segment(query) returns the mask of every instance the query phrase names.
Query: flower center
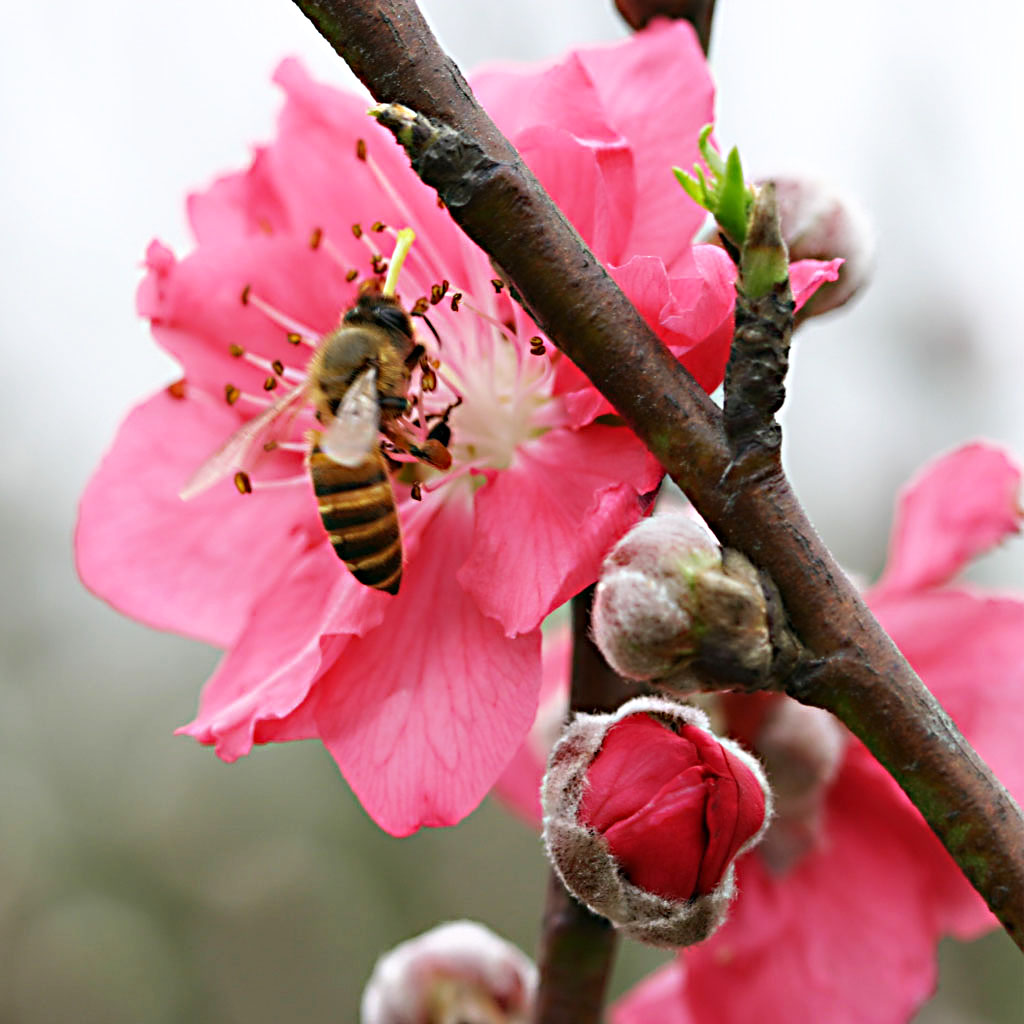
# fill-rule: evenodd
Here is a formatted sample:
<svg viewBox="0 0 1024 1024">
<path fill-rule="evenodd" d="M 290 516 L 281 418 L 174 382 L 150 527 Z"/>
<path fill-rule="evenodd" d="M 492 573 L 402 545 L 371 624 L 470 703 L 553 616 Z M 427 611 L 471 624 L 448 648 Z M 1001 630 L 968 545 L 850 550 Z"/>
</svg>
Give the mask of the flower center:
<svg viewBox="0 0 1024 1024">
<path fill-rule="evenodd" d="M 519 340 L 510 338 L 496 328 L 485 325 L 481 328 L 492 335 L 489 346 L 479 359 L 459 359 L 457 366 L 448 366 L 448 376 L 463 397 L 463 402 L 451 415 L 453 459 L 460 464 L 478 464 L 494 469 L 505 469 L 511 464 L 518 446 L 544 432 L 553 402 L 551 365 L 548 358 L 530 355 Z"/>
</svg>

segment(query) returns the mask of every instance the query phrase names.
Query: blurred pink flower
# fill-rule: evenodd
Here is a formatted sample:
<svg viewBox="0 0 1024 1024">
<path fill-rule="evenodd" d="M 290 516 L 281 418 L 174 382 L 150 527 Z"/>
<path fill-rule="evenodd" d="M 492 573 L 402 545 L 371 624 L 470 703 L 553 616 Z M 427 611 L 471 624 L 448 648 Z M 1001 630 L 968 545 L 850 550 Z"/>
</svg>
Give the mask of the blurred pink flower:
<svg viewBox="0 0 1024 1024">
<path fill-rule="evenodd" d="M 997 923 L 898 786 L 859 742 L 848 736 L 826 788 L 809 844 L 792 847 L 795 831 L 781 810 L 761 847 L 737 862 L 738 895 L 727 923 L 713 936 L 646 980 L 615 1006 L 614 1024 L 643 1024 L 654 1019 L 683 1024 L 739 1024 L 747 1022 L 827 1021 L 831 1024 L 904 1024 L 935 989 L 937 943 L 944 934 L 973 939 Z M 908 486 L 899 503 L 887 569 L 866 595 L 875 614 L 977 750 L 1016 797 L 1024 797 L 1024 769 L 1017 740 L 1024 717 L 1024 600 L 949 581 L 972 560 L 1019 529 L 1021 472 L 998 448 L 973 443 L 933 462 Z M 744 734 L 765 712 L 757 698 L 735 697 L 727 718 Z M 542 765 L 533 760 L 533 783 L 538 784 Z M 808 737 L 811 748 L 821 743 L 820 737 Z M 529 787 L 518 778 L 519 795 Z M 521 750 L 513 764 L 524 764 Z M 746 723 L 741 702 L 748 702 Z"/>
<path fill-rule="evenodd" d="M 275 76 L 287 95 L 274 143 L 256 150 L 251 166 L 188 198 L 188 214 L 198 247 L 181 261 L 157 241 L 149 247 L 137 304 L 160 344 L 184 366 L 184 378 L 131 412 L 83 496 L 76 538 L 78 569 L 88 587 L 127 615 L 216 644 L 227 652 L 204 690 L 196 720 L 182 729 L 233 761 L 259 742 L 320 738 L 370 815 L 394 835 L 458 821 L 477 806 L 533 721 L 541 675 L 539 624 L 546 614 L 595 578 L 605 550 L 641 515 L 641 497 L 657 485 L 660 469 L 626 429 L 593 422 L 607 408 L 585 379 L 548 345 L 540 355 L 528 351 L 538 330 L 504 292 L 496 292 L 489 260 L 461 234 L 387 132 L 366 116 L 366 100 L 313 82 L 295 61 L 285 61 Z M 484 72 L 473 85 L 553 194 L 660 333 L 709 390 L 721 380 L 731 334 L 732 268 L 719 249 L 688 244 L 703 216 L 674 183 L 669 166 L 695 159 L 697 130 L 711 118 L 713 87 L 689 28 L 661 26 L 615 47 L 579 52 L 542 69 Z M 405 225 L 418 235 L 397 286 L 407 302 L 449 289 L 429 314 L 443 342 L 419 332 L 432 357 L 440 359 L 438 401 L 458 395 L 463 401 L 451 414 L 453 468 L 425 485 L 422 503 L 411 500 L 409 483 L 395 482 L 406 560 L 401 592 L 396 598 L 358 585 L 330 548 L 303 465 L 302 428 L 313 425 L 307 410 L 251 473 L 253 493 L 240 496 L 227 479 L 184 504 L 178 491 L 215 448 L 268 404 L 268 389 L 301 383 L 316 339 L 331 331 Z M 670 134 L 640 106 L 652 96 L 674 115 Z M 809 282 L 824 272 L 813 264 L 793 272 Z"/>
</svg>

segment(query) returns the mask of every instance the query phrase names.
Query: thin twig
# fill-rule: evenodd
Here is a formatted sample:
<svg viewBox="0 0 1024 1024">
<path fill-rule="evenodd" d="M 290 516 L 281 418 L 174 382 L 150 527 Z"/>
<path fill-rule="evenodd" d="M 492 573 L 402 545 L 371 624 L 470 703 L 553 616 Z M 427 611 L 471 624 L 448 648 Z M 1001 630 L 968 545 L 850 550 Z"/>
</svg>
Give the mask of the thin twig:
<svg viewBox="0 0 1024 1024">
<path fill-rule="evenodd" d="M 412 147 L 409 154 L 424 181 L 436 188 L 461 228 L 497 262 L 549 338 L 578 365 L 667 469 L 723 543 L 740 551 L 775 581 L 797 635 L 818 665 L 816 673 L 791 677 L 786 688 L 790 696 L 835 712 L 898 781 L 1018 945 L 1024 949 L 1024 814 L 958 731 L 871 614 L 855 588 L 819 540 L 780 469 L 752 479 L 728 470 L 732 458 L 719 411 L 655 336 L 474 99 L 457 68 L 440 49 L 412 0 L 295 0 L 380 101 L 401 103 L 434 120 L 421 135 L 446 137 L 444 160 Z"/>
<path fill-rule="evenodd" d="M 553 870 L 549 882 L 538 956 L 540 980 L 533 1024 L 596 1024 L 600 1021 L 607 985 L 614 959 L 617 933 L 606 919 L 591 912 L 568 893 Z M 573 660 L 569 712 L 603 713 L 611 711 L 643 689 L 623 680 L 609 668 L 590 638 L 590 615 L 594 588 L 590 587 L 573 599 Z"/>
</svg>

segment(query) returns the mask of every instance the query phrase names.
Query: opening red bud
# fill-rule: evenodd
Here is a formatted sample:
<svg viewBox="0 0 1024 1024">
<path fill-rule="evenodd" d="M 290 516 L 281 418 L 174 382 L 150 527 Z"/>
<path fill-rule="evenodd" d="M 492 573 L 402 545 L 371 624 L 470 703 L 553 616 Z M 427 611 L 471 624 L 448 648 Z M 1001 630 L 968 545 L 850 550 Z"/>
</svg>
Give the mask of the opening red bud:
<svg viewBox="0 0 1024 1024">
<path fill-rule="evenodd" d="M 755 758 L 731 741 L 715 737 L 700 709 L 647 696 L 628 702 L 613 715 L 577 715 L 554 749 L 542 790 L 545 819 L 545 840 L 550 857 L 567 887 L 582 901 L 639 940 L 661 946 L 683 946 L 704 940 L 723 922 L 735 889 L 733 861 L 762 838 L 772 808 L 767 782 Z"/>
</svg>

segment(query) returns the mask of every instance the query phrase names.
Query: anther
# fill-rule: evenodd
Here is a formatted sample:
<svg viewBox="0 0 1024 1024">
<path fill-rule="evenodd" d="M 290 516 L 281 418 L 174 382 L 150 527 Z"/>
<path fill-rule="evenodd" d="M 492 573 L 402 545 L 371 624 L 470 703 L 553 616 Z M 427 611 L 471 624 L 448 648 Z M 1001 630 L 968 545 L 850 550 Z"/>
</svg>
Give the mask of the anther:
<svg viewBox="0 0 1024 1024">
<path fill-rule="evenodd" d="M 169 396 L 177 400 L 183 400 L 186 396 L 186 382 L 184 377 L 168 385 L 166 390 Z"/>
<path fill-rule="evenodd" d="M 436 284 L 431 286 L 430 304 L 436 305 L 442 301 L 450 286 L 449 280 L 443 280 L 441 284 Z"/>
<path fill-rule="evenodd" d="M 279 442 L 275 440 L 271 440 L 263 443 L 263 450 L 268 453 L 273 451 L 279 446 Z"/>
<path fill-rule="evenodd" d="M 277 376 L 268 376 L 264 382 L 263 387 L 265 391 L 269 391 L 273 390 L 277 387 L 278 381 Z"/>
<path fill-rule="evenodd" d="M 240 396 L 240 392 L 238 388 L 231 384 L 225 384 L 225 399 L 229 405 L 234 405 L 238 400 Z"/>
<path fill-rule="evenodd" d="M 352 268 L 346 273 L 345 277 L 346 281 L 350 283 L 354 281 L 358 276 L 358 271 L 356 268 Z"/>
<path fill-rule="evenodd" d="M 424 369 L 422 372 L 421 387 L 424 392 L 433 392 L 437 386 L 437 377 L 435 372 L 431 369 Z"/>
<path fill-rule="evenodd" d="M 426 312 L 430 305 L 429 300 L 425 297 L 419 297 L 413 305 L 410 311 L 411 315 L 421 315 Z"/>
<path fill-rule="evenodd" d="M 351 229 L 354 237 L 358 239 L 362 237 L 363 233 L 363 229 L 359 223 L 354 223 Z"/>
<path fill-rule="evenodd" d="M 386 226 L 383 222 L 378 220 L 373 223 L 371 227 L 371 230 L 376 233 L 380 233 L 386 230 Z"/>
<path fill-rule="evenodd" d="M 454 313 L 458 311 L 460 302 L 463 296 L 462 292 L 457 292 L 452 296 L 451 303 L 451 308 Z"/>
<path fill-rule="evenodd" d="M 314 250 L 318 249 L 321 243 L 323 236 L 323 230 L 319 227 L 315 227 L 312 232 L 309 243 L 311 249 Z"/>
<path fill-rule="evenodd" d="M 437 206 L 441 209 L 445 209 L 445 204 L 442 198 L 438 194 L 437 199 Z"/>
<path fill-rule="evenodd" d="M 501 279 L 495 278 L 496 279 L 491 279 L 491 283 L 496 293 L 501 293 L 504 287 L 504 283 Z"/>
<path fill-rule="evenodd" d="M 247 473 L 240 471 L 234 475 L 234 483 L 237 489 L 240 494 L 248 494 L 252 493 L 252 483 Z"/>
<path fill-rule="evenodd" d="M 366 162 L 367 154 L 367 148 L 365 140 L 361 138 L 359 138 L 356 143 L 356 155 L 358 160 Z"/>
<path fill-rule="evenodd" d="M 301 335 L 297 333 L 293 332 L 289 332 L 286 336 L 288 342 L 293 345 L 300 345 L 303 339 Z"/>
<path fill-rule="evenodd" d="M 245 351 L 244 348 L 236 343 L 232 343 L 229 347 L 230 355 L 236 358 L 239 358 L 243 356 Z"/>
<path fill-rule="evenodd" d="M 371 260 L 371 265 L 374 275 L 382 275 L 386 273 L 388 266 L 388 262 L 380 253 L 375 253 Z"/>
<path fill-rule="evenodd" d="M 543 340 L 538 336 L 534 336 L 530 338 L 530 354 L 538 356 L 542 356 L 545 354 L 546 350 Z"/>
<path fill-rule="evenodd" d="M 411 500 L 422 501 L 422 487 L 420 482 L 416 481 L 412 485 L 410 493 Z"/>
<path fill-rule="evenodd" d="M 271 365 L 273 370 L 275 374 L 279 376 L 283 374 L 285 369 L 283 362 L 279 360 L 274 360 Z"/>
<path fill-rule="evenodd" d="M 241 295 L 241 303 L 244 305 L 248 305 L 251 288 L 250 284 L 246 284 L 243 289 Z"/>
</svg>

